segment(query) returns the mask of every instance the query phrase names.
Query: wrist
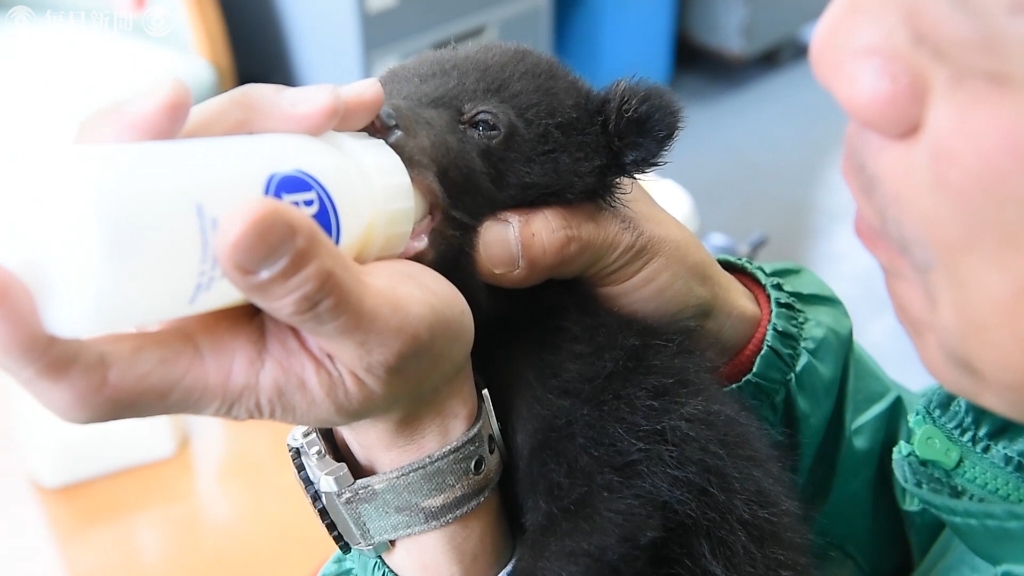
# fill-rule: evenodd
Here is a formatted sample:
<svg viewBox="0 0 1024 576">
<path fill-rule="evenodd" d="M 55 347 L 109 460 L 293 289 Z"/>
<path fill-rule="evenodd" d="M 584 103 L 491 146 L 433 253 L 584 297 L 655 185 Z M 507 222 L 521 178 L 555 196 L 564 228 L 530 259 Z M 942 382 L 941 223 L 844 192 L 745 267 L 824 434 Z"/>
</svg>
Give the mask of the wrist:
<svg viewBox="0 0 1024 576">
<path fill-rule="evenodd" d="M 719 375 L 727 385 L 735 384 L 747 376 L 753 368 L 764 346 L 771 317 L 771 305 L 770 298 L 762 284 L 752 276 L 738 271 L 733 273 L 734 278 L 739 282 L 754 296 L 760 311 L 760 320 L 756 331 L 744 347 L 731 358 L 720 371 Z"/>
<path fill-rule="evenodd" d="M 435 396 L 432 402 L 421 405 L 416 411 L 376 417 L 335 428 L 335 437 L 345 459 L 356 478 L 387 472 L 423 458 L 454 442 L 472 426 L 478 411 L 478 400 L 471 368 L 467 366 L 445 390 L 446 393 Z"/>
<path fill-rule="evenodd" d="M 480 408 L 471 368 L 467 367 L 450 386 L 429 405 L 424 405 L 414 413 L 375 418 L 335 429 L 335 436 L 344 458 L 356 478 L 387 472 L 426 457 L 450 445 L 473 426 Z M 451 522 L 438 528 L 391 542 L 391 549 L 383 553 L 382 559 L 393 572 L 401 576 L 473 576 L 485 574 L 498 574 L 509 562 L 514 546 L 497 487 L 480 504 Z"/>
<path fill-rule="evenodd" d="M 718 361 L 724 364 L 744 351 L 757 334 L 763 319 L 763 310 L 754 293 L 729 271 L 721 269 L 722 283 L 717 304 L 708 319 L 706 325 L 718 344 Z"/>
<path fill-rule="evenodd" d="M 498 575 L 507 565 L 513 556 L 514 542 L 502 506 L 499 492 L 495 489 L 480 505 L 447 526 L 394 542 L 392 549 L 384 553 L 382 558 L 391 570 L 401 576 L 465 576 Z"/>
</svg>

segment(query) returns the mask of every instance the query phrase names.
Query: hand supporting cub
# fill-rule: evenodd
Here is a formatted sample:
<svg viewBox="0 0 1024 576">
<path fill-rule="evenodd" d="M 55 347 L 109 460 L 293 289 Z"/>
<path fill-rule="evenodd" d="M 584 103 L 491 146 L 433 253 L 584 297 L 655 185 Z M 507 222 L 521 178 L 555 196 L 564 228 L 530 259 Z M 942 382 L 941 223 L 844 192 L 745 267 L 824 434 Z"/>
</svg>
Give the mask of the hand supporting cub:
<svg viewBox="0 0 1024 576">
<path fill-rule="evenodd" d="M 509 288 L 522 288 L 550 279 L 582 278 L 591 283 L 608 304 L 623 312 L 652 320 L 672 322 L 695 322 L 705 328 L 713 343 L 714 361 L 725 363 L 745 347 L 757 330 L 761 313 L 755 297 L 711 256 L 694 234 L 660 207 L 637 180 L 623 181 L 622 207 L 614 210 L 596 206 L 564 207 L 524 210 L 501 215 L 483 224 L 477 248 L 478 271 L 488 283 Z"/>
</svg>

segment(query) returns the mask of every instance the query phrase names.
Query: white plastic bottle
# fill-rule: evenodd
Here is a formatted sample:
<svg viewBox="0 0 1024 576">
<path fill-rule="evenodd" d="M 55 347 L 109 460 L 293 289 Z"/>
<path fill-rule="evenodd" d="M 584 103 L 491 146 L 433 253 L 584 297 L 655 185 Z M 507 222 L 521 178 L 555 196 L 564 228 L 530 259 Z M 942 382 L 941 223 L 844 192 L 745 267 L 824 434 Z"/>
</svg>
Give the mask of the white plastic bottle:
<svg viewBox="0 0 1024 576">
<path fill-rule="evenodd" d="M 218 223 L 230 212 L 266 195 L 295 205 L 315 220 L 342 250 L 361 262 L 397 256 L 407 244 L 415 222 L 427 213 L 424 200 L 415 190 L 403 162 L 385 142 L 363 133 L 331 132 L 318 137 L 296 134 L 266 134 L 109 144 L 81 144 L 17 152 L 0 157 L 0 265 L 14 272 L 31 290 L 45 328 L 55 336 L 78 338 L 123 331 L 244 303 L 244 297 L 223 275 L 213 251 Z"/>
</svg>

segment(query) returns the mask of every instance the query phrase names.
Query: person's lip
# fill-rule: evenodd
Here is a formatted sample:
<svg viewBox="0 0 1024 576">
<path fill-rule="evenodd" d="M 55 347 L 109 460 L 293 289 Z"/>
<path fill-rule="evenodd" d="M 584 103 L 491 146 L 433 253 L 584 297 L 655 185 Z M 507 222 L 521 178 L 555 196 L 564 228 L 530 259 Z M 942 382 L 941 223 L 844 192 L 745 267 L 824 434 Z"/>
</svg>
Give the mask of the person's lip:
<svg viewBox="0 0 1024 576">
<path fill-rule="evenodd" d="M 862 170 L 858 168 L 863 161 L 854 127 L 852 125 L 846 132 L 843 144 L 843 152 L 841 160 L 841 174 L 851 193 L 859 209 L 865 205 L 865 199 L 862 193 Z"/>
<path fill-rule="evenodd" d="M 864 175 L 861 169 L 857 168 L 863 161 L 856 136 L 855 129 L 851 127 L 846 136 L 842 161 L 842 174 L 857 207 L 854 222 L 854 230 L 857 237 L 868 251 L 881 263 L 897 256 L 881 230 L 879 216 L 880 212 L 869 202 L 862 181 Z"/>
<path fill-rule="evenodd" d="M 878 221 L 862 210 L 858 210 L 854 220 L 854 232 L 866 250 L 872 255 L 883 270 L 890 271 L 906 265 L 906 260 L 902 253 L 891 243 L 877 223 Z"/>
<path fill-rule="evenodd" d="M 877 257 L 882 253 L 887 245 L 884 240 L 877 227 L 860 209 L 855 214 L 854 225 L 855 233 L 866 249 Z"/>
</svg>

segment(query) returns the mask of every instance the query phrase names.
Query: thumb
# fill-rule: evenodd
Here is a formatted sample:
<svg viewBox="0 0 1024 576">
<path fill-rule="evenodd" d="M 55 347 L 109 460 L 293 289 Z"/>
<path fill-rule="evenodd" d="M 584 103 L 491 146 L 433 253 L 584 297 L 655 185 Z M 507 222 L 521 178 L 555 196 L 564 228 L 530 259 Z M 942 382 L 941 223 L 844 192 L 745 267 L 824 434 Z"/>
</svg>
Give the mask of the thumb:
<svg viewBox="0 0 1024 576">
<path fill-rule="evenodd" d="M 601 267 L 601 263 L 615 252 L 615 234 L 620 226 L 608 224 L 609 212 L 590 205 L 523 210 L 501 215 L 488 221 L 482 226 L 477 243 L 476 254 L 478 272 L 486 283 L 508 288 L 520 288 L 535 285 L 547 280 L 590 276 Z"/>
<path fill-rule="evenodd" d="M 365 293 L 361 271 L 356 263 L 341 252 L 315 222 L 296 208 L 280 201 L 264 199 L 226 220 L 217 237 L 218 253 L 225 275 L 255 305 L 271 316 L 317 338 L 335 338 L 348 330 L 364 307 Z"/>
</svg>

